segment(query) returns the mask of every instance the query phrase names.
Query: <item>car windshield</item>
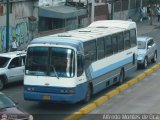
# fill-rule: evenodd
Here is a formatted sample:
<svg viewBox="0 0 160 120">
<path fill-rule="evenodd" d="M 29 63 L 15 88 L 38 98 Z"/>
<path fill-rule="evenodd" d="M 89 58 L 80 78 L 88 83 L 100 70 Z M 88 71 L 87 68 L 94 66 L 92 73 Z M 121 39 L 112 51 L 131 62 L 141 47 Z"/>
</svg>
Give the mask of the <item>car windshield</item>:
<svg viewBox="0 0 160 120">
<path fill-rule="evenodd" d="M 6 67 L 6 66 L 8 63 L 10 59 L 10 58 L 0 56 L 0 68 L 2 68 Z"/>
<path fill-rule="evenodd" d="M 30 47 L 27 52 L 26 68 L 25 73 L 28 75 L 48 76 L 57 77 L 57 78 L 62 77 L 74 77 L 75 73 L 75 54 L 73 50 L 68 48 L 64 48 L 52 47 L 53 48 L 45 47 Z"/>
<path fill-rule="evenodd" d="M 145 49 L 146 47 L 146 42 L 144 41 L 138 41 L 138 49 Z"/>
<path fill-rule="evenodd" d="M 17 106 L 16 105 L 11 99 L 4 95 L 0 95 L 0 109 L 9 108 Z"/>
</svg>

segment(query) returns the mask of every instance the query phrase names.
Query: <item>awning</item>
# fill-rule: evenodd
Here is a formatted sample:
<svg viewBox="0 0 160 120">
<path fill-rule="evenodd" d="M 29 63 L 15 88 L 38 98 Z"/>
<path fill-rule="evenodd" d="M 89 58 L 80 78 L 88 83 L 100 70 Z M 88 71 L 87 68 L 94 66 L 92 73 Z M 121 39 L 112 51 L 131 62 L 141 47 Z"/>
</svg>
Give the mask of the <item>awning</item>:
<svg viewBox="0 0 160 120">
<path fill-rule="evenodd" d="M 43 17 L 58 18 L 62 19 L 69 18 L 73 18 L 79 16 L 85 15 L 87 14 L 87 10 L 85 9 L 79 9 L 75 7 L 67 6 L 63 5 L 61 6 L 45 7 L 39 7 L 39 16 Z"/>
</svg>

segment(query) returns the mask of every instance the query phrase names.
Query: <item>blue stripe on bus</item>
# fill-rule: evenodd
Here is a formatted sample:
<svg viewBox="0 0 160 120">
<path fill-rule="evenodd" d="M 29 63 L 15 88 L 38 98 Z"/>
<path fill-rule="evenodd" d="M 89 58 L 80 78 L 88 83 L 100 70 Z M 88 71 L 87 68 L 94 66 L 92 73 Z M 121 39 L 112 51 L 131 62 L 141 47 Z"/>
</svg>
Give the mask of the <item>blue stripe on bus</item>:
<svg viewBox="0 0 160 120">
<path fill-rule="evenodd" d="M 68 45 L 74 47 L 79 51 L 83 51 L 83 42 L 79 40 L 77 40 L 66 38 L 61 38 L 55 37 L 57 38 L 47 37 L 45 38 L 43 37 L 39 38 L 37 38 L 33 40 L 32 40 L 30 44 L 42 44 L 47 43 L 51 44 L 64 45 Z"/>
<path fill-rule="evenodd" d="M 120 67 L 133 61 L 133 57 L 132 56 L 130 57 L 125 59 L 118 62 L 105 67 L 99 70 L 92 72 L 91 72 L 92 78 L 95 78 L 108 72 Z M 93 69 L 90 65 L 90 71 L 94 71 L 93 70 Z"/>
<path fill-rule="evenodd" d="M 43 96 L 50 96 L 51 99 L 49 100 L 52 102 L 56 102 L 65 103 L 63 102 L 70 103 L 75 103 L 84 99 L 87 91 L 88 85 L 87 83 L 86 85 L 86 81 L 85 83 L 78 85 L 75 87 L 74 88 L 70 87 L 71 88 L 63 87 L 54 87 L 56 86 L 51 87 L 47 86 L 48 87 L 44 86 L 40 86 L 26 85 L 24 87 L 24 98 L 25 100 L 42 101 L 46 101 L 43 98 Z M 74 89 L 76 92 L 72 94 L 62 93 L 59 91 L 67 90 L 69 89 Z M 26 89 L 28 89 L 31 88 L 35 91 L 29 91 Z"/>
</svg>

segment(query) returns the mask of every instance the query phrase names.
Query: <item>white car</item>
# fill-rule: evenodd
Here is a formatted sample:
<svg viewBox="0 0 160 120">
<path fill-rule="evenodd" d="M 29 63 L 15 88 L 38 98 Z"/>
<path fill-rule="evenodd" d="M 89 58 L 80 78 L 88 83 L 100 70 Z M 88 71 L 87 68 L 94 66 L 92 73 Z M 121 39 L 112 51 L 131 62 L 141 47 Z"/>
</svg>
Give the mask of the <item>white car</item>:
<svg viewBox="0 0 160 120">
<path fill-rule="evenodd" d="M 24 76 L 24 68 L 25 62 L 26 52 L 24 51 L 14 51 L 16 52 L 1 53 L 0 56 L 0 90 L 2 90 L 3 89 L 5 84 L 18 81 L 23 80 Z"/>
<path fill-rule="evenodd" d="M 157 61 L 157 47 L 152 37 L 138 37 L 137 39 L 138 47 L 137 56 L 138 54 L 137 58 L 138 68 L 140 67 L 147 68 L 149 62 L 153 62 L 153 63 Z"/>
</svg>

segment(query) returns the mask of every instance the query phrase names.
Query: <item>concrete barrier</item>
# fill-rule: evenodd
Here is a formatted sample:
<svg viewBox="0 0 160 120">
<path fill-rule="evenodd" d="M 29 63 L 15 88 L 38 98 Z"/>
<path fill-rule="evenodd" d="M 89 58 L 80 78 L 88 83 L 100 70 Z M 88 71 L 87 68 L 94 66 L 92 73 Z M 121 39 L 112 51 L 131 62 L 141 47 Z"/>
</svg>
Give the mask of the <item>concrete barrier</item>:
<svg viewBox="0 0 160 120">
<path fill-rule="evenodd" d="M 149 75 L 155 70 L 149 69 L 144 72 L 146 75 Z"/>
<path fill-rule="evenodd" d="M 80 112 L 76 112 L 66 118 L 64 119 L 67 120 L 78 120 L 82 117 L 82 113 Z"/>
<path fill-rule="evenodd" d="M 99 98 L 93 102 L 96 106 L 100 106 L 101 105 L 107 101 L 109 100 L 108 96 L 103 96 Z"/>
<path fill-rule="evenodd" d="M 120 91 L 118 92 L 121 92 L 127 89 L 128 89 L 129 85 L 125 83 L 125 84 L 122 85 L 116 88 L 118 90 Z"/>
<path fill-rule="evenodd" d="M 160 68 L 160 64 L 158 64 L 154 66 L 150 69 L 152 69 L 154 71 L 158 70 Z"/>
<path fill-rule="evenodd" d="M 138 79 L 136 78 L 134 78 L 132 79 L 125 84 L 129 84 L 127 85 L 132 86 L 138 82 Z"/>
<path fill-rule="evenodd" d="M 96 108 L 96 104 L 92 103 L 90 104 L 89 104 L 81 109 L 79 110 L 82 114 L 83 115 L 88 113 L 94 109 Z"/>
<path fill-rule="evenodd" d="M 144 73 L 141 74 L 136 77 L 138 80 L 139 81 L 140 81 L 146 77 L 147 75 Z"/>
<path fill-rule="evenodd" d="M 119 94 L 119 90 L 115 89 L 116 90 L 113 90 L 110 92 L 104 95 L 109 97 L 107 98 L 110 99 L 115 96 Z"/>
</svg>

